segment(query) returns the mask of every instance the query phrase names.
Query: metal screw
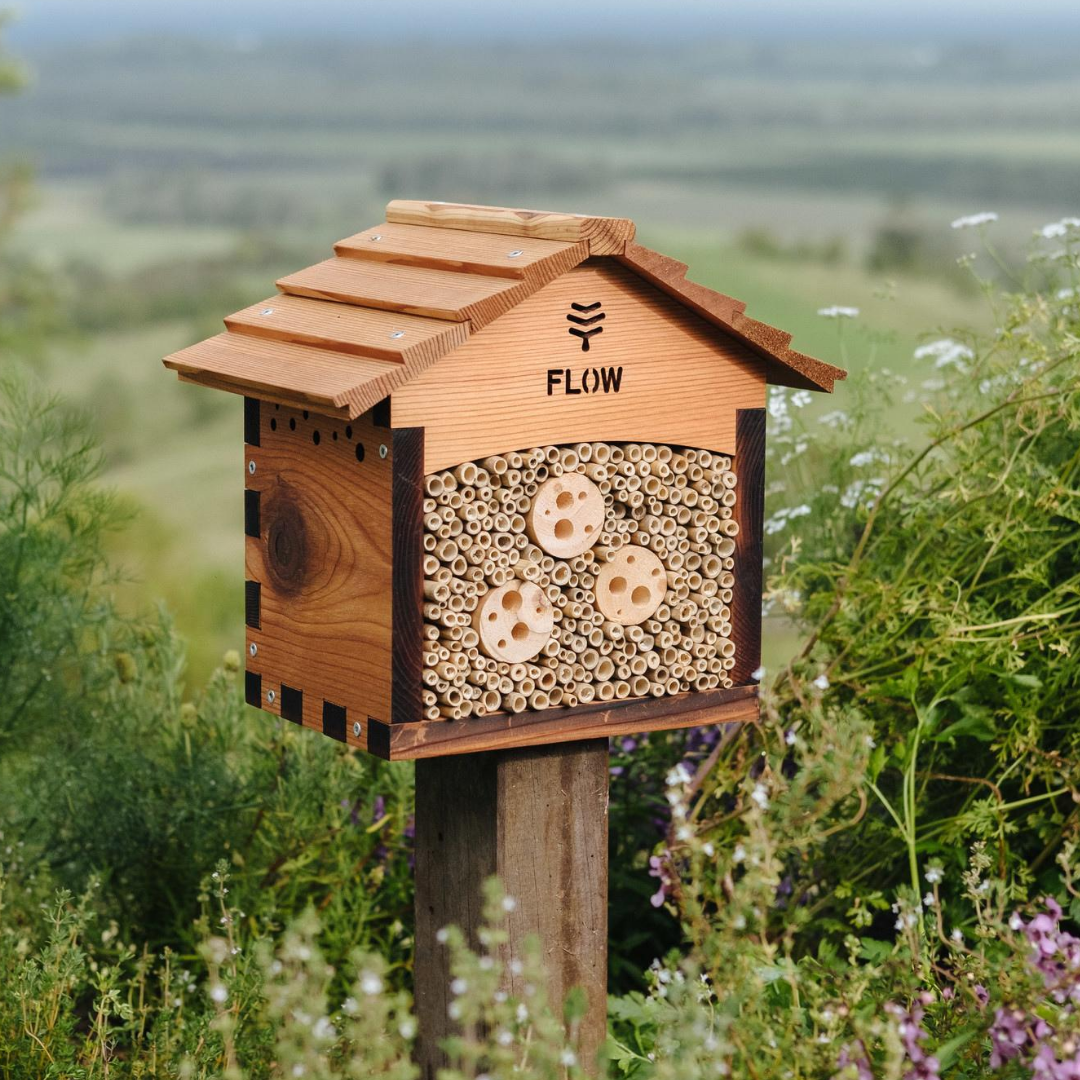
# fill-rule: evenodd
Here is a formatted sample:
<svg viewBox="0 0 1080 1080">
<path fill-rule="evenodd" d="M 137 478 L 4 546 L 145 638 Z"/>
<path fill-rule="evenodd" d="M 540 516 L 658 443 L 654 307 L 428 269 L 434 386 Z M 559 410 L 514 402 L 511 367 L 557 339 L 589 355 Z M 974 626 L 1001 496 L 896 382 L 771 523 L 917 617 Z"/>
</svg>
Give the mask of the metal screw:
<svg viewBox="0 0 1080 1080">
<path fill-rule="evenodd" d="M 268 316 L 274 314 L 274 310 L 272 307 L 268 307 L 261 310 L 260 313 L 261 316 Z"/>
<path fill-rule="evenodd" d="M 507 258 L 515 258 L 520 257 L 524 253 L 522 249 L 516 249 L 507 253 Z"/>
<path fill-rule="evenodd" d="M 357 721 L 353 723 L 352 728 L 353 736 L 359 738 L 362 732 L 362 727 L 360 722 Z"/>
<path fill-rule="evenodd" d="M 257 654 L 257 646 L 255 643 L 251 643 L 249 647 L 249 652 L 252 657 L 255 657 Z"/>
<path fill-rule="evenodd" d="M 256 464 L 254 460 L 249 460 L 248 465 L 248 470 L 249 474 L 254 475 L 256 471 Z"/>
<path fill-rule="evenodd" d="M 388 447 L 384 444 L 380 444 L 379 449 L 379 454 L 380 458 L 385 459 L 388 453 Z"/>
<path fill-rule="evenodd" d="M 271 689 L 267 691 L 267 701 L 272 704 L 275 701 L 276 695 L 275 691 Z"/>
<path fill-rule="evenodd" d="M 381 240 L 382 238 L 381 234 L 374 234 L 369 237 L 370 241 L 376 242 Z"/>
<path fill-rule="evenodd" d="M 395 330 L 388 335 L 392 339 L 399 339 L 405 336 L 405 331 L 401 330 Z"/>
</svg>

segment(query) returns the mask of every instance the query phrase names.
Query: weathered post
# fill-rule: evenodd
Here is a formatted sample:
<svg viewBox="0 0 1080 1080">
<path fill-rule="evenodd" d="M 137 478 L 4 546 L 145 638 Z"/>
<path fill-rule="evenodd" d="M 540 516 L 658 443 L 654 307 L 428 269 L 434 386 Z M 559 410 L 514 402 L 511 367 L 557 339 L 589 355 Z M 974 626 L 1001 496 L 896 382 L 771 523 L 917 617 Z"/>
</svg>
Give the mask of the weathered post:
<svg viewBox="0 0 1080 1080">
<path fill-rule="evenodd" d="M 425 1080 L 433 1080 L 444 1059 L 438 1045 L 454 1028 L 447 1009 L 452 999 L 447 951 L 435 943 L 439 927 L 459 925 L 474 941 L 480 918 L 480 890 L 484 880 L 496 874 L 517 904 L 508 917 L 510 940 L 502 958 L 507 971 L 529 934 L 540 937 L 552 1000 L 558 1002 L 574 986 L 586 990 L 589 1010 L 580 1032 L 581 1061 L 592 1064 L 606 1036 L 608 755 L 606 738 L 581 742 L 431 759 L 417 762 L 416 853 L 416 1008 L 423 1037 L 419 1057 Z M 511 972 L 509 991 L 521 996 Z"/>
<path fill-rule="evenodd" d="M 279 294 L 226 318 L 226 331 L 165 359 L 183 380 L 244 395 L 247 699 L 251 705 L 389 760 L 417 760 L 416 991 L 424 1076 L 434 1076 L 448 1024 L 446 959 L 434 936 L 448 922 L 476 932 L 483 880 L 497 874 L 518 905 L 510 918 L 509 958 L 531 932 L 542 939 L 554 998 L 582 985 L 591 1003 L 582 1039 L 586 1062 L 604 1039 L 607 879 L 607 740 L 610 736 L 754 719 L 758 713 L 766 384 L 829 392 L 844 371 L 790 349 L 790 335 L 745 316 L 743 303 L 686 280 L 687 266 L 636 244 L 629 220 L 456 204 L 398 201 L 388 205 L 386 222 L 337 243 L 334 257 L 278 281 Z"/>
</svg>

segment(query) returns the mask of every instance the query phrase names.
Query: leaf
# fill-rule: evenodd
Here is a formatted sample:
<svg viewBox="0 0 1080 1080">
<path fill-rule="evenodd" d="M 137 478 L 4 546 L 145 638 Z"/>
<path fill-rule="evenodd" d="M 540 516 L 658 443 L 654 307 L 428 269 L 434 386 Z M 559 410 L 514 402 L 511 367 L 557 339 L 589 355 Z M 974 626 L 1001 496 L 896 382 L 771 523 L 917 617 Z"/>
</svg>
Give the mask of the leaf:
<svg viewBox="0 0 1080 1080">
<path fill-rule="evenodd" d="M 959 1051 L 979 1033 L 979 1029 L 972 1028 L 961 1033 L 937 1048 L 934 1055 L 938 1060 L 942 1071 L 948 1069 L 955 1060 Z"/>
</svg>

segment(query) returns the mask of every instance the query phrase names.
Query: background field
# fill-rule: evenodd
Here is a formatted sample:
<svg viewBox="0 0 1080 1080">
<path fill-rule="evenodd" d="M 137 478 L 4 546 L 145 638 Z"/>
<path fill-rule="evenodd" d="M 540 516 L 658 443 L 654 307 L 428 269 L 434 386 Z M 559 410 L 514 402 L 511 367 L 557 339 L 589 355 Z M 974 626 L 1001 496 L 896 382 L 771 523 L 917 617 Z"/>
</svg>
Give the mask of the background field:
<svg viewBox="0 0 1080 1080">
<path fill-rule="evenodd" d="M 949 221 L 985 208 L 1002 214 L 994 236 L 1005 265 L 1017 262 L 1034 227 L 1080 208 L 1080 70 L 1072 42 L 1050 36 L 974 41 L 958 37 L 867 42 L 772 38 L 621 38 L 606 27 L 602 49 L 590 37 L 474 41 L 438 26 L 378 44 L 359 36 L 259 36 L 192 25 L 187 35 L 133 36 L 120 24 L 81 42 L 35 41 L 20 49 L 33 74 L 29 92 L 0 104 L 0 158 L 29 160 L 39 171 L 35 203 L 15 229 L 15 250 L 59 272 L 54 345 L 37 363 L 43 378 L 92 414 L 105 446 L 108 477 L 141 513 L 122 550 L 131 577 L 167 601 L 192 645 L 193 676 L 200 681 L 225 648 L 241 643 L 240 400 L 181 386 L 159 366 L 160 356 L 214 331 L 223 315 L 273 292 L 274 277 L 325 256 L 334 240 L 378 221 L 389 197 L 421 197 L 577 209 L 634 217 L 644 242 L 689 262 L 693 278 L 746 300 L 753 315 L 794 332 L 796 347 L 857 370 L 873 365 L 903 369 L 921 336 L 955 324 L 988 325 L 991 316 L 955 261 L 975 245 Z M 862 316 L 842 329 L 815 312 L 832 303 L 859 307 Z M 920 410 L 916 401 L 895 418 L 908 426 Z M 988 276 L 1004 273 L 983 256 Z"/>
</svg>

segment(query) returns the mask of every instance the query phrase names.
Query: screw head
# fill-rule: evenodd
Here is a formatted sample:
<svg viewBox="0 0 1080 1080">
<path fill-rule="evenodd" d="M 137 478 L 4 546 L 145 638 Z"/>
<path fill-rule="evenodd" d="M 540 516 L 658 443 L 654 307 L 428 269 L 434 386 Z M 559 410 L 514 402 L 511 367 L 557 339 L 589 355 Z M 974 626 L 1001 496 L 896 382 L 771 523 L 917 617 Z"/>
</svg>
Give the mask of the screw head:
<svg viewBox="0 0 1080 1080">
<path fill-rule="evenodd" d="M 269 316 L 274 313 L 274 309 L 271 307 L 267 307 L 263 309 L 258 313 L 262 316 Z"/>
<path fill-rule="evenodd" d="M 523 255 L 524 253 L 522 249 L 516 249 L 507 253 L 507 258 L 517 258 Z"/>
<path fill-rule="evenodd" d="M 254 475 L 256 471 L 256 464 L 254 460 L 249 460 L 248 465 L 248 470 L 249 474 Z"/>
<path fill-rule="evenodd" d="M 268 702 L 272 704 L 276 698 L 276 692 L 272 689 L 267 691 L 266 697 Z"/>
<path fill-rule="evenodd" d="M 375 242 L 379 241 L 383 238 L 381 234 L 372 234 L 369 238 L 370 241 Z"/>
<path fill-rule="evenodd" d="M 362 731 L 362 727 L 360 721 L 355 721 L 352 726 L 352 732 L 355 737 L 360 738 Z"/>
<path fill-rule="evenodd" d="M 399 339 L 405 336 L 405 331 L 401 330 L 395 330 L 390 333 L 389 336 L 392 339 Z"/>
<path fill-rule="evenodd" d="M 379 449 L 379 454 L 380 458 L 385 459 L 388 453 L 388 447 L 384 444 L 380 444 Z"/>
<path fill-rule="evenodd" d="M 254 642 L 249 645 L 249 654 L 254 658 L 257 654 L 257 646 Z"/>
</svg>

